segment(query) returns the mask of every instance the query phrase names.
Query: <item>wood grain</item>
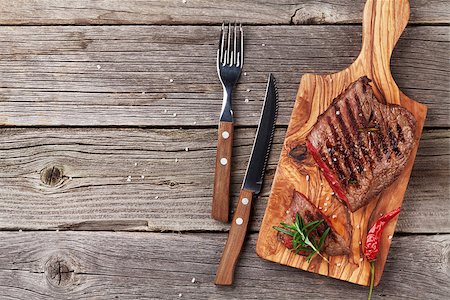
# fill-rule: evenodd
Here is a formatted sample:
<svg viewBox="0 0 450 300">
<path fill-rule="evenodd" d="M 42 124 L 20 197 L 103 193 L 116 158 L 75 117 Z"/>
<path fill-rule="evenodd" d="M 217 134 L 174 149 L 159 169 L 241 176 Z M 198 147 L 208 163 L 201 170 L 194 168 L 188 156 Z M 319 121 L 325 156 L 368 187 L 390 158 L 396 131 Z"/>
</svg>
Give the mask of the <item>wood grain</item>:
<svg viewBox="0 0 450 300">
<path fill-rule="evenodd" d="M 231 285 L 233 284 L 235 269 L 245 241 L 252 207 L 252 203 L 254 192 L 249 190 L 241 189 L 238 200 L 237 206 L 231 224 L 227 239 L 217 271 L 214 283 L 217 285 Z"/>
<path fill-rule="evenodd" d="M 360 23 L 364 0 L 331 0 L 326 1 L 304 0 L 300 2 L 291 0 L 279 0 L 275 2 L 243 0 L 223 2 L 218 0 L 187 0 L 185 4 L 180 0 L 125 1 L 115 0 L 80 0 L 76 1 L 58 0 L 15 0 L 13 5 L 8 2 L 0 2 L 0 24 L 28 25 L 33 24 L 62 24 L 66 25 L 111 24 L 216 24 L 224 20 L 234 20 L 248 24 L 311 24 Z M 450 23 L 450 10 L 445 0 L 414 0 L 412 4 L 412 11 L 411 22 L 417 24 Z"/>
<path fill-rule="evenodd" d="M 7 26 L 0 29 L 0 102 L 0 125 L 19 126 L 216 126 L 221 107 L 222 89 L 216 73 L 216 51 L 219 26 Z M 246 26 L 245 72 L 235 90 L 233 106 L 236 126 L 255 126 L 258 122 L 268 73 L 273 72 L 277 79 L 280 99 L 278 124 L 287 126 L 302 74 L 309 73 L 329 73 L 346 68 L 359 53 L 361 46 L 361 26 Z M 392 71 L 397 83 L 408 96 L 420 100 L 430 108 L 426 126 L 431 127 L 450 127 L 450 62 L 447 58 L 450 50 L 450 33 L 447 26 L 420 26 L 407 29 L 393 54 Z"/>
<path fill-rule="evenodd" d="M 420 138 L 425 120 L 427 107 L 409 98 L 400 91 L 392 76 L 390 69 L 390 59 L 395 46 L 408 22 L 409 16 L 409 0 L 367 0 L 363 20 L 363 40 L 361 53 L 352 65 L 340 72 L 327 75 L 306 74 L 302 77 L 300 86 L 278 165 L 267 208 L 261 228 L 256 251 L 260 257 L 304 270 L 363 285 L 368 285 L 370 281 L 370 264 L 362 253 L 361 243 L 364 243 L 368 229 L 379 216 L 402 206 L 403 198 L 409 181 L 418 145 L 414 147 L 402 173 L 394 183 L 384 190 L 382 194 L 364 207 L 350 214 L 352 226 L 351 253 L 347 256 L 329 256 L 328 262 L 318 257 L 309 264 L 304 256 L 296 255 L 280 243 L 277 238 L 277 233 L 272 227 L 285 220 L 286 212 L 289 208 L 294 190 L 304 194 L 319 207 L 324 206 L 324 202 L 333 194 L 330 187 L 315 163 L 304 161 L 300 167 L 289 157 L 290 150 L 295 146 L 305 144 L 307 135 L 316 122 L 318 117 L 326 110 L 333 100 L 353 82 L 362 76 L 368 76 L 372 81 L 372 86 L 375 94 L 382 102 L 400 105 L 408 109 L 415 117 L 417 126 L 415 136 Z M 391 243 L 388 237 L 393 235 L 397 221 L 395 218 L 386 226 L 380 242 L 380 250 L 375 263 L 375 285 L 379 284 Z M 334 205 L 344 205 L 332 196 L 330 209 L 321 211 L 333 222 L 333 226 L 344 226 L 346 220 L 343 214 L 335 214 Z"/>
<path fill-rule="evenodd" d="M 178 231 L 192 230 L 227 231 L 230 225 L 211 220 L 210 216 L 217 129 L 163 129 L 39 128 L 2 128 L 0 132 L 0 222 L 0 229 L 5 230 L 25 229 L 30 230 L 54 229 L 83 230 L 123 230 Z M 450 175 L 450 131 L 445 129 L 425 131 L 422 139 L 397 230 L 408 233 L 450 233 L 450 208 L 448 179 Z M 235 133 L 231 188 L 232 207 L 235 207 L 256 130 L 252 128 L 238 129 Z M 250 231 L 258 231 L 261 223 L 286 130 L 282 128 L 277 128 L 261 196 L 255 199 Z"/>
<path fill-rule="evenodd" d="M 218 134 L 218 140 L 216 154 L 215 168 L 213 192 L 212 207 L 211 215 L 213 219 L 224 222 L 228 222 L 229 218 L 230 196 L 231 173 L 234 130 L 233 122 L 221 122 L 219 123 Z"/>
<path fill-rule="evenodd" d="M 256 234 L 249 235 L 236 274 L 236 285 L 232 287 L 217 287 L 212 284 L 226 234 L 179 234 L 90 232 L 0 232 L 0 293 L 3 299 L 110 299 L 116 297 L 120 299 L 178 299 L 180 292 L 183 299 L 276 299 L 296 299 L 300 292 L 303 299 L 330 299 L 363 299 L 367 294 L 367 288 L 308 273 L 262 260 L 255 255 Z M 437 300 L 445 299 L 450 292 L 449 282 L 450 278 L 449 259 L 450 235 L 432 235 L 428 236 L 401 236 L 394 239 L 383 282 L 374 291 L 374 299 L 388 298 L 396 300 L 405 299 L 420 300 L 424 299 Z"/>
</svg>

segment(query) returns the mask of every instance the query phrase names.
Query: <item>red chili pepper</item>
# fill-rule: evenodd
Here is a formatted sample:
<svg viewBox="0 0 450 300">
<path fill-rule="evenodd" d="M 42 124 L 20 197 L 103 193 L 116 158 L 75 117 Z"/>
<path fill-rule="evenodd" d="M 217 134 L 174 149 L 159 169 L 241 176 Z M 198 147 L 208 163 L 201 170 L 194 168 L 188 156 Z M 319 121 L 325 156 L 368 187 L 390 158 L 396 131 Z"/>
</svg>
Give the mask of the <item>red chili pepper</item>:
<svg viewBox="0 0 450 300">
<path fill-rule="evenodd" d="M 327 165 L 322 159 L 317 149 L 308 141 L 307 141 L 306 145 L 309 152 L 312 156 L 318 165 L 322 170 L 324 176 L 337 196 L 342 200 L 346 202 L 347 206 L 348 208 L 349 206 L 350 208 L 348 199 L 337 177 L 334 173 Z"/>
<path fill-rule="evenodd" d="M 371 268 L 371 275 L 370 288 L 369 292 L 368 299 L 369 300 L 371 299 L 374 283 L 375 261 L 377 255 L 379 251 L 380 242 L 381 236 L 385 227 L 387 223 L 400 213 L 400 208 L 398 208 L 386 214 L 379 218 L 369 231 L 367 235 L 365 246 L 364 254 L 370 262 Z"/>
<path fill-rule="evenodd" d="M 380 241 L 383 230 L 387 223 L 400 213 L 400 208 L 398 208 L 386 214 L 379 218 L 369 231 L 367 235 L 365 246 L 364 254 L 369 261 L 375 260 L 379 250 Z"/>
</svg>

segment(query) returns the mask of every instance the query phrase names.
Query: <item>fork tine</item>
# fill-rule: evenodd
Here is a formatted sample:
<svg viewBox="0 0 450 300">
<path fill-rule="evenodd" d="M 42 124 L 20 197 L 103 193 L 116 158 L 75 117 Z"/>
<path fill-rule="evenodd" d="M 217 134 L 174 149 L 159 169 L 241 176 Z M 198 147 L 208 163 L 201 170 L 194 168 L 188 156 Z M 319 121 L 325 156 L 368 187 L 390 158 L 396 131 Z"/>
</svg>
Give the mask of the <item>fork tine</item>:
<svg viewBox="0 0 450 300">
<path fill-rule="evenodd" d="M 219 60 L 222 65 L 224 62 L 224 58 L 225 40 L 225 26 L 223 22 L 222 24 L 221 32 L 220 45 L 220 60 Z"/>
<path fill-rule="evenodd" d="M 228 27 L 228 32 L 227 49 L 227 53 L 226 60 L 225 64 L 229 64 L 231 59 L 230 53 L 231 51 L 230 47 L 231 41 L 231 25 L 229 22 Z"/>
<path fill-rule="evenodd" d="M 244 56 L 244 36 L 242 26 L 242 24 L 239 25 L 240 31 L 240 47 L 239 56 L 240 54 L 239 66 L 242 68 L 244 60 L 243 58 Z"/>
<path fill-rule="evenodd" d="M 236 22 L 235 22 L 234 26 L 234 30 L 233 47 L 233 64 L 236 65 L 238 64 L 237 59 L 237 35 L 236 26 Z"/>
</svg>

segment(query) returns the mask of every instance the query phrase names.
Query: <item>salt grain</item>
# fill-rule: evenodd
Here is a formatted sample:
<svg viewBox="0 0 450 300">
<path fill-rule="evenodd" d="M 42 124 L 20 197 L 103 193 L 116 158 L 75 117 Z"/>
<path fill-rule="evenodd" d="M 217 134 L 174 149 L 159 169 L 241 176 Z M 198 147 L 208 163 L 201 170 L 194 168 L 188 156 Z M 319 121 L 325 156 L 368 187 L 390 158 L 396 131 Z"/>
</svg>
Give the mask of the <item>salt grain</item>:
<svg viewBox="0 0 450 300">
<path fill-rule="evenodd" d="M 164 113 L 167 113 L 169 111 L 166 109 L 164 109 Z"/>
<path fill-rule="evenodd" d="M 322 210 L 322 207 L 319 206 L 318 208 L 320 209 L 318 210 Z"/>
<path fill-rule="evenodd" d="M 19 232 L 22 232 L 22 229 L 19 229 Z"/>
<path fill-rule="evenodd" d="M 247 74 L 248 73 L 244 72 L 244 76 L 247 76 Z"/>
<path fill-rule="evenodd" d="M 330 198 L 328 195 L 326 198 L 327 202 Z"/>
<path fill-rule="evenodd" d="M 262 43 L 261 46 L 263 46 L 263 47 L 267 45 L 264 43 Z"/>
<path fill-rule="evenodd" d="M 341 263 L 337 263 L 336 266 L 340 267 L 341 265 Z"/>
<path fill-rule="evenodd" d="M 252 90 L 250 89 L 246 89 L 247 92 L 250 92 Z"/>
<path fill-rule="evenodd" d="M 172 83 L 174 80 L 172 79 L 168 80 Z"/>
<path fill-rule="evenodd" d="M 127 182 L 131 182 L 132 181 L 132 177 L 130 176 L 127 177 Z"/>
<path fill-rule="evenodd" d="M 159 197 L 160 196 L 155 196 L 155 199 L 158 199 Z"/>
<path fill-rule="evenodd" d="M 338 160 L 335 158 L 333 158 L 333 161 L 336 162 Z"/>
<path fill-rule="evenodd" d="M 359 241 L 359 245 L 362 245 L 362 243 L 363 242 Z"/>
<path fill-rule="evenodd" d="M 187 148 L 186 146 L 185 151 L 188 152 L 189 150 L 188 146 Z"/>
<path fill-rule="evenodd" d="M 391 235 L 387 238 L 390 240 L 392 240 L 393 236 Z"/>
<path fill-rule="evenodd" d="M 196 125 L 197 123 L 198 122 L 194 121 L 193 124 Z"/>
<path fill-rule="evenodd" d="M 336 111 L 336 115 L 340 115 L 340 111 Z"/>
<path fill-rule="evenodd" d="M 328 206 L 328 202 L 327 204 L 325 201 L 324 206 Z"/>
<path fill-rule="evenodd" d="M 249 101 L 249 99 L 247 98 L 245 98 L 245 102 L 248 103 Z"/>
<path fill-rule="evenodd" d="M 98 65 L 96 66 L 99 71 L 101 68 L 101 67 L 102 66 Z"/>
<path fill-rule="evenodd" d="M 74 178 L 71 176 L 69 176 L 69 180 L 72 180 Z"/>
<path fill-rule="evenodd" d="M 182 0 L 182 1 L 185 5 L 187 2 L 187 0 Z"/>
<path fill-rule="evenodd" d="M 175 162 L 178 162 L 178 158 L 175 158 Z"/>
<path fill-rule="evenodd" d="M 144 91 L 143 90 L 142 95 L 145 95 L 146 92 Z"/>
<path fill-rule="evenodd" d="M 309 181 L 310 180 L 310 176 L 308 175 L 306 175 L 306 181 Z"/>
<path fill-rule="evenodd" d="M 323 186 L 323 184 L 324 183 L 320 182 L 320 186 Z"/>
<path fill-rule="evenodd" d="M 355 227 L 358 229 L 360 229 L 360 225 L 359 224 Z"/>
<path fill-rule="evenodd" d="M 179 293 L 178 297 L 181 298 L 182 297 L 182 293 Z"/>
<path fill-rule="evenodd" d="M 177 113 L 173 113 L 173 117 L 176 117 L 177 115 Z"/>
<path fill-rule="evenodd" d="M 134 166 L 137 166 L 138 165 L 137 161 L 135 164 L 134 162 Z"/>
<path fill-rule="evenodd" d="M 335 215 L 333 215 L 332 218 L 334 219 L 338 216 Z"/>
<path fill-rule="evenodd" d="M 327 208 L 325 208 L 324 211 L 325 212 L 329 209 Z"/>
<path fill-rule="evenodd" d="M 331 193 L 332 197 L 335 193 L 333 192 Z"/>
<path fill-rule="evenodd" d="M 365 259 L 362 258 L 360 258 L 360 262 L 361 262 Z"/>
<path fill-rule="evenodd" d="M 192 278 L 191 282 L 194 283 L 196 282 L 196 279 L 194 278 Z"/>
<path fill-rule="evenodd" d="M 145 179 L 145 176 L 143 175 L 141 175 L 141 179 Z"/>
</svg>

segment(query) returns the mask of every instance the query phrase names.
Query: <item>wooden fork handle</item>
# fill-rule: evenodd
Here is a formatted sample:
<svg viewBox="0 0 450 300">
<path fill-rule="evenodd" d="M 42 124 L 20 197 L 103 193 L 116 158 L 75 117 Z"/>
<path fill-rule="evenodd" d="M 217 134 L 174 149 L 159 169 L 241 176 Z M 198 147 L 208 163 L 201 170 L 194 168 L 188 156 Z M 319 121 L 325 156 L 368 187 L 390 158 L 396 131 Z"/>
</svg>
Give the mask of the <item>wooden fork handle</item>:
<svg viewBox="0 0 450 300">
<path fill-rule="evenodd" d="M 235 268 L 244 242 L 250 217 L 250 215 L 253 192 L 248 190 L 241 190 L 236 211 L 233 217 L 228 237 L 216 275 L 214 283 L 217 285 L 231 285 L 233 282 Z"/>
<path fill-rule="evenodd" d="M 228 222 L 229 217 L 230 193 L 231 162 L 233 142 L 233 132 L 234 130 L 232 122 L 226 122 L 222 121 L 219 123 L 218 136 L 215 170 L 212 207 L 211 217 L 215 219 L 224 222 Z"/>
</svg>

